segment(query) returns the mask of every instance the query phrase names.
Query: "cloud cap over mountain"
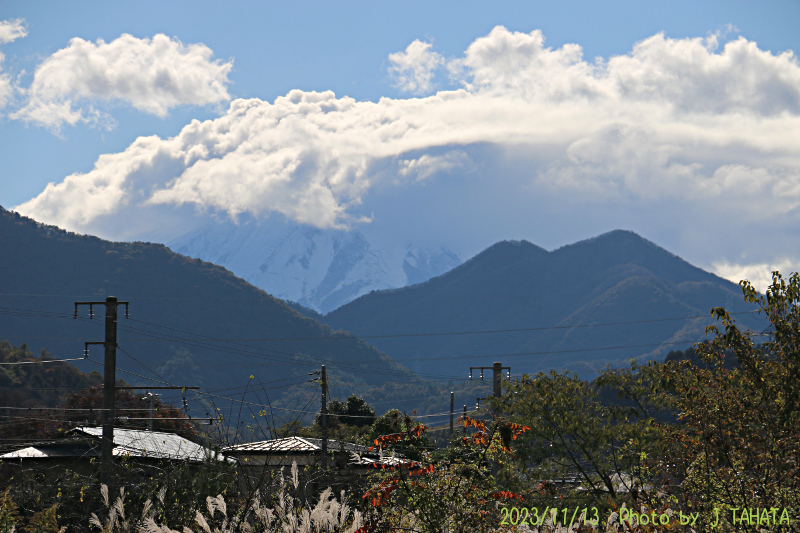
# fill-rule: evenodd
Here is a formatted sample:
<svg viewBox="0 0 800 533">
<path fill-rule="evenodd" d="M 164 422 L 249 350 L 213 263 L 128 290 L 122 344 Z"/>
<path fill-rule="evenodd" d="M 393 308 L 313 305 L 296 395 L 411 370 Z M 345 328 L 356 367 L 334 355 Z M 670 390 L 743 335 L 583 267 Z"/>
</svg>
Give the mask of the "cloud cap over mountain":
<svg viewBox="0 0 800 533">
<path fill-rule="evenodd" d="M 73 174 L 16 208 L 21 213 L 71 229 L 119 238 L 119 219 L 132 220 L 131 213 L 145 211 L 149 222 L 182 206 L 235 218 L 245 214 L 259 219 L 274 213 L 319 228 L 366 226 L 392 233 L 401 225 L 408 241 L 416 235 L 461 240 L 460 245 L 472 252 L 499 238 L 526 237 L 551 246 L 615 227 L 632 227 L 703 266 L 800 261 L 782 246 L 788 236 L 795 239 L 800 198 L 800 66 L 792 51 L 773 53 L 740 36 L 721 45 L 719 37 L 674 39 L 658 33 L 635 44 L 628 54 L 588 62 L 577 43 L 549 49 L 540 30 L 520 34 L 499 26 L 469 45 L 461 58 L 445 58 L 420 40 L 390 58 L 390 75 L 410 92 L 424 94 L 436 87 L 436 76 L 451 76 L 462 88 L 415 98 L 360 101 L 331 93 L 295 90 L 271 103 L 256 99 L 235 99 L 218 119 L 188 124 L 173 138 L 141 137 L 122 152 L 100 156 L 90 172 Z"/>
</svg>

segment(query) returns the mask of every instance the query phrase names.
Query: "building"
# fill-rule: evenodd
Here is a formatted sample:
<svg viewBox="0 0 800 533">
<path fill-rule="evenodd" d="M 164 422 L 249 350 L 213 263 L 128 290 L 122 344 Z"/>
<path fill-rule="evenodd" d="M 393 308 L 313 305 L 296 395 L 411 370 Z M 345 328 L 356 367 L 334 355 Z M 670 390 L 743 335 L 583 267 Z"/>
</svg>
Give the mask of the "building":
<svg viewBox="0 0 800 533">
<path fill-rule="evenodd" d="M 88 479 L 95 477 L 101 454 L 102 427 L 78 427 L 69 431 L 59 438 L 31 443 L 24 447 L 0 455 L 3 468 L 19 474 L 24 473 L 37 482 L 56 482 L 77 475 Z M 162 472 L 184 465 L 197 465 L 226 460 L 224 456 L 176 434 L 164 432 L 115 428 L 112 454 L 117 464 L 121 463 L 128 466 L 124 472 L 127 485 L 134 485 Z"/>
<path fill-rule="evenodd" d="M 277 478 L 290 472 L 292 465 L 296 464 L 300 472 L 299 477 L 304 491 L 309 495 L 314 495 L 324 486 L 345 487 L 351 488 L 356 485 L 365 483 L 367 475 L 378 465 L 395 466 L 405 462 L 404 457 L 392 455 L 383 455 L 380 450 L 342 441 L 329 439 L 327 444 L 328 454 L 328 471 L 322 474 L 322 439 L 293 436 L 285 438 L 248 443 L 222 448 L 225 455 L 236 459 L 240 472 L 240 481 L 243 489 L 253 490 L 274 483 Z"/>
</svg>

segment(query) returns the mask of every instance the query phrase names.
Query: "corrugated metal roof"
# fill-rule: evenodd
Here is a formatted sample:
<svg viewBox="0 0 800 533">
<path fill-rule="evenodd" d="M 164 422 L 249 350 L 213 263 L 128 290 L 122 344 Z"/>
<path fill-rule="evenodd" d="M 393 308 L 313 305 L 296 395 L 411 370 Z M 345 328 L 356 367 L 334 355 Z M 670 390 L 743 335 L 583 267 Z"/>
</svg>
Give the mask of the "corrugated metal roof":
<svg viewBox="0 0 800 533">
<path fill-rule="evenodd" d="M 267 454 L 304 453 L 311 453 L 320 452 L 322 448 L 322 439 L 293 436 L 288 438 L 270 440 L 241 444 L 224 448 L 223 451 L 230 454 L 259 452 Z M 361 453 L 368 453 L 368 447 L 346 442 L 330 439 L 328 441 L 328 450 L 333 452 L 337 451 Z"/>
<path fill-rule="evenodd" d="M 191 461 L 203 461 L 211 457 L 212 451 L 175 434 L 155 431 L 135 430 L 114 428 L 114 443 L 113 456 L 145 457 L 149 458 Z M 81 433 L 95 437 L 102 437 L 102 427 L 79 427 L 74 429 L 69 433 Z M 224 459 L 220 455 L 219 459 Z"/>
</svg>

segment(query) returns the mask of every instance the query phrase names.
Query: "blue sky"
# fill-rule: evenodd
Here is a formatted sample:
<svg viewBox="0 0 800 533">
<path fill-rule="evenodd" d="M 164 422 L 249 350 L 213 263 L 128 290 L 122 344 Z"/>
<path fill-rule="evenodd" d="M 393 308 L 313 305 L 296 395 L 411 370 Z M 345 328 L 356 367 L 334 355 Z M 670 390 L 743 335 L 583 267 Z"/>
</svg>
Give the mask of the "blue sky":
<svg viewBox="0 0 800 533">
<path fill-rule="evenodd" d="M 349 2 L 327 3 L 199 2 L 57 3 L 4 1 L 0 8 L 0 150 L 0 205 L 64 227 L 116 239 L 150 238 L 166 240 L 210 217 L 262 221 L 277 216 L 320 227 L 354 227 L 397 241 L 435 240 L 468 256 L 502 238 L 525 238 L 550 249 L 618 227 L 634 230 L 696 264 L 731 278 L 763 276 L 769 268 L 797 269 L 800 192 L 800 78 L 796 53 L 800 48 L 800 4 L 796 2 L 501 2 Z M 168 83 L 146 69 L 156 62 L 169 74 Z"/>
</svg>

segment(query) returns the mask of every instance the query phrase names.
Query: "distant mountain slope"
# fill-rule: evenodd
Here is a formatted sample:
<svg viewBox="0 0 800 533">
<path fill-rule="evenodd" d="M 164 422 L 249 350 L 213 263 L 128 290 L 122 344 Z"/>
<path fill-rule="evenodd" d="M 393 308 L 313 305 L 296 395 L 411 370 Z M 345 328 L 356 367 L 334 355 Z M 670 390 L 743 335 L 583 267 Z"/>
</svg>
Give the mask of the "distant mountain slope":
<svg viewBox="0 0 800 533">
<path fill-rule="evenodd" d="M 285 386 L 309 382 L 308 372 L 318 370 L 320 363 L 326 363 L 333 379 L 352 384 L 380 384 L 393 380 L 411 379 L 407 371 L 361 340 L 343 332 L 333 333 L 329 328 L 288 308 L 285 304 L 216 265 L 178 255 L 162 245 L 145 243 L 115 243 L 47 226 L 0 208 L 0 337 L 16 344 L 26 343 L 35 351 L 47 347 L 56 358 L 82 357 L 85 341 L 103 341 L 103 306 L 95 306 L 95 320 L 86 320 L 87 307 L 80 308 L 81 320 L 71 318 L 75 301 L 104 300 L 109 294 L 130 302 L 130 320 L 119 319 L 118 376 L 136 385 L 157 383 L 122 371 L 126 370 L 149 378 L 164 379 L 176 385 L 195 385 L 214 390 L 247 385 L 250 374 L 269 384 L 270 397 L 280 396 Z M 83 371 L 102 370 L 100 364 L 79 362 Z M 94 360 L 103 361 L 102 347 L 95 346 L 90 349 Z M 309 396 L 314 394 L 319 385 L 307 384 Z M 318 340 L 334 336 L 345 338 L 334 341 Z M 237 397 L 237 390 L 221 394 Z M 259 340 L 255 339 L 301 339 L 308 340 Z"/>
<path fill-rule="evenodd" d="M 495 360 L 511 366 L 515 373 L 553 368 L 580 371 L 601 368 L 608 363 L 627 365 L 628 358 L 663 357 L 669 350 L 684 348 L 702 337 L 711 307 L 722 306 L 734 311 L 747 311 L 738 286 L 697 268 L 634 233 L 618 230 L 550 252 L 525 241 L 499 242 L 448 273 L 421 284 L 397 290 L 370 293 L 328 314 L 323 320 L 333 327 L 343 328 L 361 335 L 399 362 L 417 371 L 466 374 L 470 365 L 490 365 Z M 761 323 L 752 314 L 738 315 L 743 324 L 757 329 Z M 454 333 L 458 335 L 390 336 L 400 334 Z M 498 333 L 467 333 L 501 329 Z"/>
<path fill-rule="evenodd" d="M 370 241 L 359 231 L 324 230 L 271 219 L 260 224 L 253 221 L 236 224 L 229 222 L 213 222 L 167 243 L 170 248 L 181 254 L 202 259 L 223 266 L 254 285 L 281 299 L 294 301 L 321 313 L 326 313 L 372 290 L 396 288 L 421 282 L 447 271 L 461 263 L 454 253 L 441 248 L 428 248 L 412 246 L 385 246 Z"/>
</svg>

